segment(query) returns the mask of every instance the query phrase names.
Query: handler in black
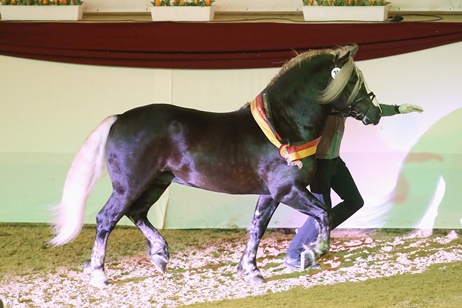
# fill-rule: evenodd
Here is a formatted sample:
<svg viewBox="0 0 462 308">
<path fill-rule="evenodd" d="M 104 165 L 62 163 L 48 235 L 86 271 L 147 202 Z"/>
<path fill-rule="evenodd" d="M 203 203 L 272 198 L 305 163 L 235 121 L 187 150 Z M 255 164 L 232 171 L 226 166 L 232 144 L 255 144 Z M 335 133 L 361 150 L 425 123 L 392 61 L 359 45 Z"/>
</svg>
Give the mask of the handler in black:
<svg viewBox="0 0 462 308">
<path fill-rule="evenodd" d="M 330 115 L 327 119 L 326 123 L 326 127 L 317 149 L 316 155 L 317 161 L 316 173 L 310 186 L 311 191 L 318 199 L 324 203 L 329 210 L 331 229 L 334 229 L 350 217 L 362 207 L 364 203 L 363 199 L 345 163 L 339 156 L 341 142 L 344 133 L 346 117 L 334 115 Z M 318 234 L 317 223 L 312 217 L 308 216 L 307 220 L 295 235 L 288 248 L 284 262 L 285 266 L 306 269 L 306 264 L 301 265 L 301 254 L 304 250 L 303 246 L 316 241 Z M 423 112 L 423 109 L 419 106 L 407 104 L 398 105 L 388 105 L 380 104 L 382 111 L 382 116 L 392 116 L 398 114 L 406 114 L 412 112 Z M 332 208 L 330 193 L 331 187 L 343 201 Z M 311 267 L 318 268 L 318 263 Z"/>
</svg>

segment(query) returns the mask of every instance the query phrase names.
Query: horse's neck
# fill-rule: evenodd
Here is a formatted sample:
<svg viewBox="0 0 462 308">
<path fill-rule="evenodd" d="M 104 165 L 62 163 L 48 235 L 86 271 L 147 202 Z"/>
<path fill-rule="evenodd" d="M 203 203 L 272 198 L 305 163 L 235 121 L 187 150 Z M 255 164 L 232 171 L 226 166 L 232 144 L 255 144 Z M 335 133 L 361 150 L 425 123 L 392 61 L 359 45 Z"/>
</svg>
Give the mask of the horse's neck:
<svg viewBox="0 0 462 308">
<path fill-rule="evenodd" d="M 324 89 L 327 85 L 327 81 L 324 81 L 325 67 L 329 67 L 332 61 L 331 56 L 325 55 L 304 62 L 286 71 L 272 81 L 264 91 L 267 93 L 268 103 L 271 107 L 273 116 L 274 125 L 281 137 L 287 139 L 292 142 L 313 140 L 319 137 L 322 133 L 325 123 L 326 118 L 330 111 L 326 105 L 320 105 L 318 97 L 320 89 Z"/>
<path fill-rule="evenodd" d="M 271 111 L 275 128 L 283 139 L 286 139 L 290 142 L 295 142 L 310 141 L 315 139 L 322 135 L 326 119 L 329 112 L 329 109 L 325 106 L 320 105 L 312 99 L 299 100 L 288 97 L 285 99 L 278 98 L 272 101 L 270 96 L 268 100 L 272 102 Z"/>
</svg>

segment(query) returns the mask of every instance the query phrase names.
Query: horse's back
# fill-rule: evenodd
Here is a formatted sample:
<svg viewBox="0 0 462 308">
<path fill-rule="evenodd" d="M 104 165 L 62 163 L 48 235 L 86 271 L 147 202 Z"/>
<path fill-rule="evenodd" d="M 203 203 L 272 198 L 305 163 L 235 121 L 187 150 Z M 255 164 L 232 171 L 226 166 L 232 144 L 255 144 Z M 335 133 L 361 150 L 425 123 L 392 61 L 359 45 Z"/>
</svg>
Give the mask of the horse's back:
<svg viewBox="0 0 462 308">
<path fill-rule="evenodd" d="M 133 133 L 134 129 L 145 130 L 151 128 L 157 131 L 164 129 L 174 129 L 179 124 L 186 126 L 189 129 L 203 130 L 201 129 L 212 127 L 215 129 L 220 129 L 220 127 L 226 127 L 230 129 L 234 127 L 240 127 L 247 124 L 251 118 L 249 111 L 247 116 L 240 110 L 222 113 L 218 112 L 212 112 L 199 110 L 167 104 L 153 104 L 135 108 L 127 111 L 119 116 L 117 122 L 114 126 L 118 127 L 131 128 L 128 132 Z"/>
</svg>

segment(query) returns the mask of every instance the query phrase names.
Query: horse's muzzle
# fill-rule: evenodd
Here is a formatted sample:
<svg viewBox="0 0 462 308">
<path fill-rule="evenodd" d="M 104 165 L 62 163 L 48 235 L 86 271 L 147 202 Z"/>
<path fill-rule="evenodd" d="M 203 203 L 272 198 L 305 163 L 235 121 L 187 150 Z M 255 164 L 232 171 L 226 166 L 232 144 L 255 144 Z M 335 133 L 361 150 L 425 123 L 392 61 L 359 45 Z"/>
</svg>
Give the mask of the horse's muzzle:
<svg viewBox="0 0 462 308">
<path fill-rule="evenodd" d="M 372 125 L 377 125 L 379 123 L 381 116 L 382 115 L 378 115 L 376 116 L 372 119 L 367 116 L 364 116 L 362 119 L 362 123 L 365 125 L 374 124 Z"/>
</svg>

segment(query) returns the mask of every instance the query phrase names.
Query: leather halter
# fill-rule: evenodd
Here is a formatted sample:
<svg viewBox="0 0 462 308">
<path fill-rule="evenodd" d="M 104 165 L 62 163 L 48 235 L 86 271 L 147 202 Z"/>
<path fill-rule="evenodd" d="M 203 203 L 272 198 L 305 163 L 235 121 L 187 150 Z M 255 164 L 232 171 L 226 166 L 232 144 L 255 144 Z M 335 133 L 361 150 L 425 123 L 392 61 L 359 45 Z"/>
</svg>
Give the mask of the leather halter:
<svg viewBox="0 0 462 308">
<path fill-rule="evenodd" d="M 297 145 L 292 145 L 288 142 L 284 142 L 275 129 L 272 123 L 269 108 L 264 108 L 268 105 L 266 99 L 266 93 L 260 93 L 250 104 L 251 112 L 255 120 L 269 141 L 279 149 L 279 153 L 283 158 L 287 160 L 288 165 L 296 165 L 300 170 L 303 166 L 301 159 L 316 154 L 317 145 L 322 137 L 319 137 L 314 140 Z"/>
<path fill-rule="evenodd" d="M 370 108 L 370 106 L 368 106 L 368 107 L 364 113 L 360 113 L 353 109 L 360 102 L 366 98 L 368 98 L 371 102 L 375 99 L 375 95 L 372 91 L 366 94 L 366 95 L 356 99 L 348 106 L 346 111 L 336 111 L 331 113 L 331 115 L 334 115 L 346 117 L 352 117 L 354 118 L 363 121 L 366 116 L 366 115 Z"/>
</svg>

